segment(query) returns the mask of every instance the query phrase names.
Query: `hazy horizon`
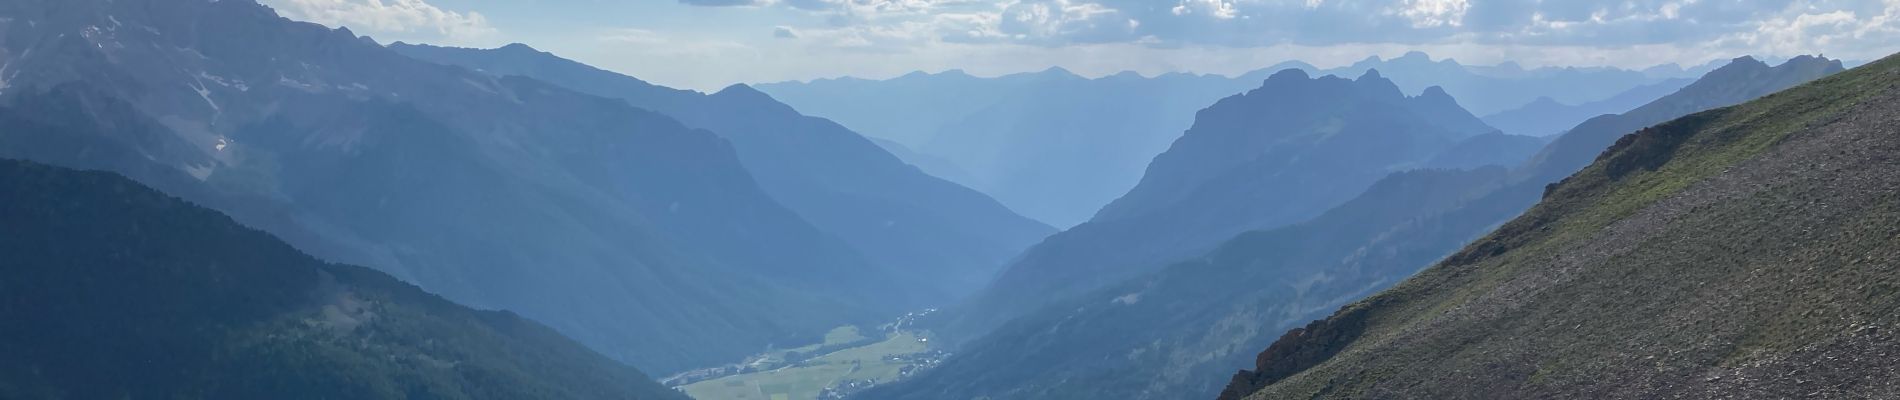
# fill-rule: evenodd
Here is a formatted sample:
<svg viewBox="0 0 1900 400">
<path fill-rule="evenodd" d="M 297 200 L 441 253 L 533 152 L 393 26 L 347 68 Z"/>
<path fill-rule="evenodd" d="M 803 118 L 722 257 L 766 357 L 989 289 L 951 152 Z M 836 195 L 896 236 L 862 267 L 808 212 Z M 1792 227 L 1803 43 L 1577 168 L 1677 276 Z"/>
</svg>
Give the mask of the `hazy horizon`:
<svg viewBox="0 0 1900 400">
<path fill-rule="evenodd" d="M 517 42 L 664 85 L 708 91 L 739 83 L 761 83 L 842 77 L 889 78 L 915 71 L 963 70 L 983 77 L 1037 71 L 1057 65 L 1091 78 L 1129 70 L 1148 75 L 1176 72 L 1234 75 L 1286 61 L 1303 61 L 1324 68 L 1346 65 L 1370 56 L 1395 57 L 1414 50 L 1475 65 L 1515 62 L 1529 68 L 1552 66 L 1642 68 L 1673 63 L 1687 67 L 1744 55 L 1778 58 L 1820 53 L 1839 59 L 1870 61 L 1900 48 L 1900 0 L 1760 2 L 1720 2 L 1684 0 L 1550 2 L 1442 0 L 1337 1 L 1314 0 L 1186 0 L 1162 2 L 1127 0 L 696 0 L 613 2 L 595 0 L 507 1 L 481 0 L 264 0 L 289 18 L 351 29 L 380 41 L 490 48 Z"/>
</svg>

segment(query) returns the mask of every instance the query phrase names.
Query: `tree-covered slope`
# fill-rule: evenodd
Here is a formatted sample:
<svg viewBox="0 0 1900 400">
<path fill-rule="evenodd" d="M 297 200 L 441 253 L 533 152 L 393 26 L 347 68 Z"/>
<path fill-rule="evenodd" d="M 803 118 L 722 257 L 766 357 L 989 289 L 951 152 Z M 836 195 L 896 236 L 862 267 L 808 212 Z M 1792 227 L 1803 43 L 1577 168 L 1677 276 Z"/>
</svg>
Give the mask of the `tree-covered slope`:
<svg viewBox="0 0 1900 400">
<path fill-rule="evenodd" d="M 243 226 L 218 213 L 154 191 L 116 174 L 78 171 L 19 161 L 0 160 L 0 277 L 0 388 L 0 399 L 102 398 L 451 399 L 685 399 L 632 368 L 601 356 L 547 328 L 507 312 L 471 310 L 367 268 L 321 262 L 264 233 Z"/>
<path fill-rule="evenodd" d="M 1891 58 L 1743 104 L 1694 114 L 1624 136 L 1586 168 L 1550 188 L 1541 203 L 1483 239 L 1392 289 L 1341 309 L 1331 317 L 1286 334 L 1258 357 L 1255 369 L 1237 375 L 1224 398 L 1537 398 L 1900 397 L 1900 374 L 1888 356 L 1900 350 L 1891 327 L 1900 322 L 1900 202 L 1900 162 L 1900 58 Z"/>
</svg>

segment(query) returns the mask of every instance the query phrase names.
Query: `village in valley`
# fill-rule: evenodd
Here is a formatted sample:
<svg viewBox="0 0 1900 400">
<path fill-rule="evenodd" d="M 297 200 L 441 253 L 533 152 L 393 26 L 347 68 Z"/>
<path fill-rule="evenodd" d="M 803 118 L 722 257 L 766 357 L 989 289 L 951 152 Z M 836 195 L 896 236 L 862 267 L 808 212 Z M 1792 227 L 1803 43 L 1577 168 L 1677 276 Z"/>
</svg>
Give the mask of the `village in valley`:
<svg viewBox="0 0 1900 400">
<path fill-rule="evenodd" d="M 855 326 L 838 327 L 827 333 L 822 343 L 787 349 L 772 349 L 748 358 L 742 362 L 680 373 L 662 380 L 664 384 L 699 399 L 768 400 L 838 400 L 882 384 L 909 378 L 940 364 L 950 354 L 932 346 L 930 332 L 915 329 L 914 321 L 937 310 L 927 310 L 908 313 L 896 320 L 871 329 Z"/>
</svg>

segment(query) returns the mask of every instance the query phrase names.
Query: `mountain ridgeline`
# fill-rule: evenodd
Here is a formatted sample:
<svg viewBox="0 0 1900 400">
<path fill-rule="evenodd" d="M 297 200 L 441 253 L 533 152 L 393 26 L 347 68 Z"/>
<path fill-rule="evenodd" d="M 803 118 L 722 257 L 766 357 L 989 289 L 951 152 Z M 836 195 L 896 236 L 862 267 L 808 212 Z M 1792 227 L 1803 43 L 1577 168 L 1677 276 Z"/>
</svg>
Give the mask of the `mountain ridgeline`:
<svg viewBox="0 0 1900 400">
<path fill-rule="evenodd" d="M 1891 156 L 1900 150 L 1900 58 L 1890 58 L 1746 103 L 1692 114 L 1622 136 L 1580 171 L 1549 187 L 1538 205 L 1478 241 L 1389 290 L 1340 309 L 1331 316 L 1287 333 L 1258 356 L 1253 369 L 1236 375 L 1222 399 L 1431 397 L 1778 398 L 1804 397 L 1885 398 L 1900 395 L 1891 356 L 1900 350 L 1892 329 L 1900 320 L 1900 284 L 1894 272 L 1900 265 L 1899 163 Z M 1731 93 L 1793 76 L 1775 72 L 1838 69 L 1840 64 L 1801 57 L 1780 68 L 1719 70 L 1682 92 Z M 1720 74 L 1734 80 L 1730 86 L 1702 85 Z"/>
<path fill-rule="evenodd" d="M 1805 55 L 1775 66 L 1747 57 L 1690 68 L 1536 68 L 1468 65 L 1415 52 L 1326 70 L 1295 61 L 1233 77 L 1179 73 L 1085 78 L 1060 68 L 984 79 L 955 71 L 874 81 L 852 78 L 728 87 L 713 93 L 673 89 L 516 44 L 487 50 L 382 42 L 349 31 L 285 18 L 256 0 L 0 0 L 0 399 L 639 399 L 946 400 L 1397 398 L 1900 398 L 1900 159 L 1900 55 L 1846 71 L 1840 61 Z"/>
<path fill-rule="evenodd" d="M 113 173 L 79 171 L 20 161 L 0 160 L 0 230 L 1 278 L 0 331 L 0 398 L 234 398 L 315 399 L 356 398 L 511 399 L 687 399 L 632 368 L 604 357 L 546 327 L 507 312 L 470 310 L 368 268 L 321 262 L 264 233 L 241 226 L 226 216 L 163 194 Z"/>
<path fill-rule="evenodd" d="M 1167 74 L 1149 78 L 1129 73 L 1089 80 L 1057 67 L 1045 71 L 982 79 L 957 71 L 934 74 L 913 74 L 884 81 L 849 79 L 802 84 L 784 83 L 759 85 L 762 91 L 793 99 L 792 105 L 810 113 L 836 119 L 861 132 L 887 140 L 916 154 L 905 160 L 929 172 L 990 194 L 1020 213 L 1063 228 L 1078 224 L 1138 182 L 1147 162 L 1162 151 L 1191 124 L 1194 110 L 1258 84 L 1258 79 L 1240 80 L 1211 75 Z"/>
<path fill-rule="evenodd" d="M 929 175 L 907 165 L 867 139 L 828 120 L 805 116 L 749 87 L 739 84 L 710 95 L 652 85 L 635 78 L 605 71 L 518 44 L 492 50 L 449 48 L 397 43 L 392 49 L 419 59 L 460 66 L 498 76 L 524 76 L 581 92 L 628 101 L 631 105 L 672 116 L 693 127 L 710 130 L 731 142 L 739 157 L 769 194 L 821 229 L 839 236 L 872 262 L 891 271 L 921 293 L 916 305 L 941 305 L 975 290 L 1007 261 L 1054 229 L 1018 215 L 988 196 Z"/>
<path fill-rule="evenodd" d="M 461 304 L 513 311 L 552 327 L 601 353 L 651 372 L 667 373 L 737 360 L 770 346 L 813 342 L 838 325 L 879 321 L 930 301 L 898 271 L 867 260 L 849 242 L 809 221 L 764 190 L 731 142 L 658 113 L 523 77 L 499 77 L 412 59 L 345 30 L 291 21 L 250 0 L 44 0 L 0 3 L 0 51 L 8 76 L 0 95 L 0 155 L 71 167 L 114 171 L 227 214 L 325 259 L 376 268 Z"/>
<path fill-rule="evenodd" d="M 866 394 L 873 399 L 993 398 L 998 399 L 1191 399 L 1216 397 L 1227 383 L 1227 371 L 1252 365 L 1256 354 L 1285 331 L 1402 280 L 1517 215 L 1535 203 L 1548 182 L 1528 178 L 1548 175 L 1531 172 L 1556 166 L 1525 161 L 1510 168 L 1492 166 L 1469 169 L 1420 169 L 1389 174 L 1358 195 L 1312 219 L 1282 228 L 1242 233 L 1202 256 L 1187 257 L 1164 268 L 1031 312 L 968 344 L 942 366 L 915 379 Z M 1684 90 L 1646 105 L 1652 110 L 1679 110 L 1698 105 L 1713 107 L 1741 102 L 1780 89 L 1764 82 L 1794 85 L 1840 70 L 1833 61 L 1805 56 L 1774 68 L 1751 59 L 1739 59 L 1695 83 L 1699 87 L 1748 88 L 1730 91 Z M 1652 124 L 1671 117 L 1657 113 L 1608 116 L 1570 132 L 1575 135 L 1600 135 L 1602 127 Z M 1442 153 L 1437 159 L 1473 154 L 1459 146 Z M 1488 141 L 1487 134 L 1466 141 Z"/>
<path fill-rule="evenodd" d="M 1193 114 L 1220 99 L 1255 88 L 1274 72 L 1296 68 L 1314 75 L 1358 76 L 1377 69 L 1408 94 L 1422 93 L 1427 87 L 1438 86 L 1480 116 L 1550 97 L 1577 104 L 1607 101 L 1622 92 L 1677 76 L 1683 71 L 1646 73 L 1606 68 L 1542 68 L 1526 70 L 1511 64 L 1489 67 L 1469 66 L 1415 52 L 1391 59 L 1372 58 L 1340 68 L 1324 69 L 1293 61 L 1231 77 L 1174 73 L 1146 77 L 1130 72 L 1089 79 L 1060 68 L 994 77 L 977 77 L 955 70 L 938 73 L 914 73 L 886 80 L 847 78 L 764 84 L 757 87 L 809 114 L 831 118 L 861 133 L 896 143 L 918 155 L 905 160 L 930 172 L 988 193 L 1018 212 L 1063 228 L 1077 225 L 1139 182 L 1148 163 L 1193 124 Z M 1651 98 L 1613 103 L 1632 107 Z M 1613 106 L 1592 108 L 1621 113 Z"/>
<path fill-rule="evenodd" d="M 951 312 L 950 333 L 973 336 L 1058 300 L 1089 292 L 1210 250 L 1241 232 L 1285 226 L 1310 218 L 1355 196 L 1388 173 L 1416 167 L 1462 140 L 1493 131 L 1440 90 L 1428 89 L 1420 96 L 1406 97 L 1395 84 L 1373 71 L 1355 80 L 1330 76 L 1314 78 L 1299 70 L 1286 70 L 1269 77 L 1260 88 L 1222 100 L 1198 114 L 1195 125 L 1152 163 L 1140 184 L 1084 224 L 1055 235 L 1032 248 L 975 298 Z"/>
</svg>

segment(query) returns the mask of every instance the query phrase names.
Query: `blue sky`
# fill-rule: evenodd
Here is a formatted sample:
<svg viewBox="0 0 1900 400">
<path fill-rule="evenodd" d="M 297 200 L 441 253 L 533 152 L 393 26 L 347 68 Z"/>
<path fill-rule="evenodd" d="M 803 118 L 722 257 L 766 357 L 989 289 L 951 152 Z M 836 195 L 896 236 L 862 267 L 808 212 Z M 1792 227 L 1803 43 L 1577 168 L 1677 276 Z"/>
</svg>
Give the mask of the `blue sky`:
<svg viewBox="0 0 1900 400">
<path fill-rule="evenodd" d="M 1088 76 L 1131 70 L 1149 74 L 1177 71 L 1234 74 L 1297 58 L 1323 67 L 1349 63 L 1372 55 L 1395 56 L 1414 49 L 1472 64 L 1492 64 L 1508 60 L 1530 65 L 1645 67 L 1665 63 L 1695 64 L 1747 54 L 1773 57 L 1820 53 L 1836 58 L 1869 60 L 1900 50 L 1900 0 L 1505 0 L 430 0 L 261 0 L 291 18 L 350 28 L 381 40 L 483 47 L 519 42 L 658 83 L 708 91 L 739 82 L 763 82 L 845 76 L 883 78 L 918 70 L 961 69 L 984 76 L 1061 66 Z"/>
</svg>

